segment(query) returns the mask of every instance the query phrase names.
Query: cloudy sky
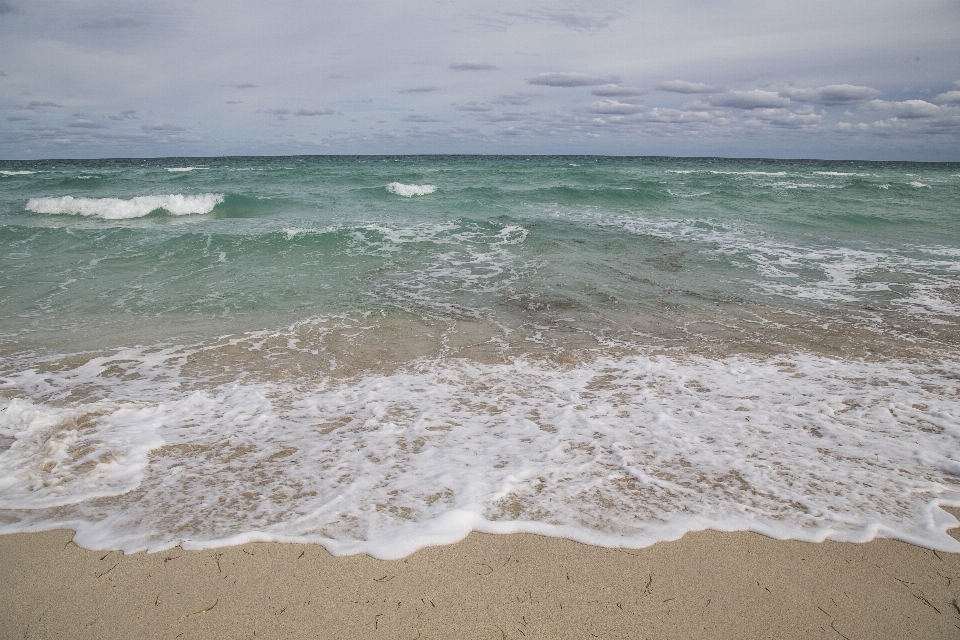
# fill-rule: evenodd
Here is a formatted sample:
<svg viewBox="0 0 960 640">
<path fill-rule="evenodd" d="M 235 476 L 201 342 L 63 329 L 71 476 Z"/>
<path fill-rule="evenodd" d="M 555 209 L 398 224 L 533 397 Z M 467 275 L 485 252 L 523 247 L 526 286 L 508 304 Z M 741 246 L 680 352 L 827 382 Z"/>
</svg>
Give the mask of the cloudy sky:
<svg viewBox="0 0 960 640">
<path fill-rule="evenodd" d="M 195 156 L 263 154 L 406 153 L 566 153 L 942 160 L 960 161 L 960 3 L 956 0 L 718 0 L 531 2 L 524 0 L 224 0 L 218 1 L 0 0 L 0 158 Z"/>
</svg>

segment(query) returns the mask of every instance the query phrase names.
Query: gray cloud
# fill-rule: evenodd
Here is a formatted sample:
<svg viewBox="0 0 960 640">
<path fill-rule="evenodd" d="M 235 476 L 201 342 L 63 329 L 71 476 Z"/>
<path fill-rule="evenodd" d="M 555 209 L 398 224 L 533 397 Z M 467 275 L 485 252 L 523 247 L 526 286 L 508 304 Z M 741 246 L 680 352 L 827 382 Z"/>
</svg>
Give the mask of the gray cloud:
<svg viewBox="0 0 960 640">
<path fill-rule="evenodd" d="M 5 77 L 8 75 L 5 72 L 1 71 L 0 72 L 0 77 Z"/>
<path fill-rule="evenodd" d="M 113 18 L 88 21 L 80 24 L 80 27 L 90 29 L 119 29 L 136 27 L 147 24 L 128 16 L 118 16 Z"/>
<path fill-rule="evenodd" d="M 397 92 L 403 94 L 418 93 L 424 93 L 438 91 L 441 89 L 439 86 L 434 86 L 426 86 L 414 87 L 400 90 Z"/>
<path fill-rule="evenodd" d="M 109 116 L 109 119 L 117 121 L 128 120 L 139 120 L 136 110 L 126 110 L 117 115 L 113 115 Z"/>
<path fill-rule="evenodd" d="M 11 13 L 16 13 L 20 11 L 16 8 L 9 2 L 5 0 L 0 0 L 0 15 Z"/>
<path fill-rule="evenodd" d="M 8 121 L 16 122 L 17 121 L 30 121 L 33 119 L 27 116 L 10 116 L 5 119 Z"/>
<path fill-rule="evenodd" d="M 290 110 L 283 108 L 276 109 L 258 109 L 255 113 L 266 113 L 274 115 L 277 119 L 282 121 L 287 120 L 286 116 L 290 114 Z"/>
<path fill-rule="evenodd" d="M 34 110 L 38 110 L 46 107 L 57 108 L 63 108 L 63 105 L 56 103 L 48 101 L 31 101 L 26 107 L 27 109 Z"/>
<path fill-rule="evenodd" d="M 594 31 L 608 27 L 611 22 L 622 15 L 614 11 L 600 17 L 577 13 L 552 11 L 543 9 L 529 9 L 523 12 L 507 12 L 503 15 L 522 18 L 526 20 L 545 21 L 552 22 L 576 31 Z"/>
<path fill-rule="evenodd" d="M 81 118 L 65 126 L 73 128 L 94 129 L 101 129 L 106 128 L 106 125 L 103 123 Z"/>
<path fill-rule="evenodd" d="M 490 102 L 501 105 L 516 106 L 525 106 L 530 104 L 530 98 L 538 96 L 540 94 L 513 93 L 513 94 L 502 95 Z"/>
<path fill-rule="evenodd" d="M 300 109 L 293 114 L 296 116 L 301 116 L 301 117 L 333 115 L 336 112 L 333 110 L 328 108 L 328 109 L 319 110 L 315 109 Z"/>
<path fill-rule="evenodd" d="M 406 122 L 426 123 L 431 122 L 438 122 L 439 120 L 432 118 L 428 116 L 415 114 L 411 114 L 404 117 L 402 120 Z"/>
<path fill-rule="evenodd" d="M 644 95 L 646 92 L 644 89 L 635 87 L 626 87 L 613 84 L 608 85 L 603 85 L 594 89 L 591 93 L 596 96 L 603 97 L 631 97 Z"/>
<path fill-rule="evenodd" d="M 605 85 L 612 83 L 617 83 L 617 79 L 613 76 L 609 76 L 605 78 L 590 76 L 583 73 L 544 73 L 526 80 L 526 84 L 565 88 Z"/>
<path fill-rule="evenodd" d="M 687 94 L 702 94 L 719 93 L 724 91 L 723 87 L 719 87 L 698 83 L 694 83 L 681 80 L 674 80 L 661 83 L 657 86 L 657 90 Z"/>
<path fill-rule="evenodd" d="M 454 63 L 449 65 L 449 68 L 457 72 L 474 71 L 497 70 L 496 66 L 490 64 L 474 63 L 466 62 L 468 63 Z"/>
<path fill-rule="evenodd" d="M 142 125 L 141 129 L 146 132 L 179 132 L 186 131 L 186 129 L 177 125 L 159 122 L 152 125 Z"/>
<path fill-rule="evenodd" d="M 941 104 L 960 104 L 960 90 L 954 90 L 939 94 L 933 98 L 934 102 Z"/>
<path fill-rule="evenodd" d="M 229 86 L 238 89 L 245 89 L 256 88 L 258 85 L 250 83 L 240 83 L 242 84 L 228 85 Z"/>
<path fill-rule="evenodd" d="M 474 102 L 469 102 L 463 105 L 455 106 L 455 110 L 459 111 L 474 112 L 488 112 L 492 110 L 492 107 Z"/>
<path fill-rule="evenodd" d="M 879 100 L 872 100 L 864 105 L 864 109 L 870 111 L 887 113 L 898 118 L 907 118 L 907 119 L 936 117 L 942 114 L 942 108 L 938 106 L 922 100 L 916 99 L 904 101 L 894 102 Z"/>
<path fill-rule="evenodd" d="M 847 105 L 861 103 L 876 98 L 881 92 L 870 87 L 845 84 L 834 84 L 811 89 L 788 88 L 778 94 L 782 96 L 794 101 L 814 103 L 829 106 Z"/>
<path fill-rule="evenodd" d="M 778 93 L 760 90 L 752 90 L 750 91 L 733 91 L 711 96 L 709 100 L 710 104 L 714 106 L 728 107 L 749 110 L 754 109 L 787 107 L 790 103 L 789 98 L 781 97 Z"/>
</svg>

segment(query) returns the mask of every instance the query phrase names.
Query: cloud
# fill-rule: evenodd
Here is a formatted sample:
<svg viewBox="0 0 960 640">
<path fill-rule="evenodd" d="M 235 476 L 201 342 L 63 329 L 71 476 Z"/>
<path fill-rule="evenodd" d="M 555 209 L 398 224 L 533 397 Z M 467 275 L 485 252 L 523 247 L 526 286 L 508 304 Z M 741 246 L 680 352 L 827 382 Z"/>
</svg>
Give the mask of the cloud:
<svg viewBox="0 0 960 640">
<path fill-rule="evenodd" d="M 234 88 L 241 89 L 247 89 L 254 88 L 258 87 L 258 85 L 250 83 L 240 83 L 242 84 L 231 85 L 227 85 Z"/>
<path fill-rule="evenodd" d="M 5 77 L 8 75 L 5 72 L 1 71 L 0 72 L 0 77 Z"/>
<path fill-rule="evenodd" d="M 714 106 L 729 107 L 749 110 L 767 108 L 780 108 L 788 106 L 790 102 L 789 98 L 782 97 L 776 93 L 762 90 L 753 90 L 749 91 L 733 91 L 711 96 L 709 103 Z"/>
<path fill-rule="evenodd" d="M 80 24 L 80 27 L 90 29 L 113 29 L 132 28 L 146 24 L 129 16 L 119 16 L 114 18 L 88 21 Z"/>
<path fill-rule="evenodd" d="M 960 90 L 954 90 L 939 94 L 933 98 L 933 101 L 939 104 L 960 104 Z"/>
<path fill-rule="evenodd" d="M 33 120 L 29 117 L 27 116 L 10 116 L 5 119 L 8 121 L 16 122 L 17 121 L 28 121 Z"/>
<path fill-rule="evenodd" d="M 419 93 L 424 93 L 438 91 L 442 88 L 435 86 L 421 86 L 419 87 L 415 87 L 404 89 L 398 92 L 402 94 Z"/>
<path fill-rule="evenodd" d="M 141 129 L 146 132 L 152 131 L 161 132 L 181 132 L 186 130 L 186 129 L 177 125 L 166 123 L 156 123 L 152 125 L 142 125 Z"/>
<path fill-rule="evenodd" d="M 456 72 L 474 71 L 497 70 L 496 66 L 489 64 L 475 63 L 468 62 L 464 63 L 454 63 L 449 65 L 449 68 Z"/>
<path fill-rule="evenodd" d="M 439 120 L 423 115 L 412 114 L 401 119 L 406 122 L 414 122 L 421 123 L 434 122 L 438 122 Z"/>
<path fill-rule="evenodd" d="M 617 12 L 612 12 L 600 17 L 566 12 L 559 12 L 541 9 L 539 10 L 527 10 L 523 12 L 508 12 L 504 15 L 521 18 L 526 20 L 545 21 L 552 22 L 576 31 L 593 31 L 608 27 L 611 21 L 622 16 Z"/>
<path fill-rule="evenodd" d="M 488 112 L 492 110 L 492 107 L 475 102 L 469 102 L 465 104 L 455 107 L 455 110 L 459 111 L 474 112 Z"/>
<path fill-rule="evenodd" d="M 255 113 L 266 113 L 271 114 L 276 116 L 278 120 L 287 120 L 287 116 L 291 112 L 287 109 L 283 108 L 277 109 L 258 109 Z"/>
<path fill-rule="evenodd" d="M 787 109 L 781 108 L 759 108 L 751 111 L 749 115 L 751 119 L 747 122 L 752 124 L 765 123 L 783 127 L 807 127 L 823 123 L 824 117 L 822 114 L 797 112 L 792 112 Z"/>
<path fill-rule="evenodd" d="M 656 87 L 658 90 L 672 92 L 687 94 L 700 94 L 719 93 L 725 90 L 721 87 L 713 86 L 700 83 L 694 83 L 681 80 L 673 80 L 661 83 Z"/>
<path fill-rule="evenodd" d="M 886 112 L 898 118 L 907 118 L 905 119 L 936 117 L 942 114 L 941 107 L 919 99 L 910 100 L 895 102 L 879 100 L 871 100 L 864 105 L 865 110 L 879 112 Z"/>
<path fill-rule="evenodd" d="M 63 108 L 63 105 L 56 103 L 48 101 L 31 101 L 26 107 L 27 109 L 34 110 L 38 110 L 45 107 L 59 108 Z"/>
<path fill-rule="evenodd" d="M 644 106 L 619 102 L 615 100 L 603 100 L 592 103 L 588 108 L 590 112 L 601 114 L 612 114 L 625 115 L 634 114 L 646 110 Z"/>
<path fill-rule="evenodd" d="M 334 110 L 328 108 L 328 109 L 319 110 L 315 109 L 301 109 L 295 112 L 294 115 L 303 117 L 304 116 L 318 116 L 331 115 L 336 114 Z"/>
<path fill-rule="evenodd" d="M 87 119 L 78 119 L 66 126 L 76 128 L 95 129 L 99 129 L 106 128 L 105 124 Z"/>
<path fill-rule="evenodd" d="M 780 97 L 785 97 L 794 101 L 814 103 L 828 106 L 849 105 L 868 101 L 879 96 L 881 92 L 870 87 L 845 84 L 829 85 L 811 89 L 789 88 L 779 93 Z"/>
<path fill-rule="evenodd" d="M 17 13 L 20 11 L 14 7 L 11 3 L 5 0 L 0 0 L 0 16 L 9 13 Z"/>
<path fill-rule="evenodd" d="M 242 104 L 243 102 L 244 101 L 230 100 L 225 102 L 227 103 L 225 104 L 229 104 L 233 105 L 238 104 Z"/>
<path fill-rule="evenodd" d="M 134 110 L 126 110 L 117 115 L 113 115 L 109 116 L 109 119 L 117 121 L 128 120 L 140 120 L 137 116 L 137 112 Z"/>
<path fill-rule="evenodd" d="M 516 94 L 510 94 L 502 95 L 490 102 L 501 105 L 516 106 L 525 106 L 530 104 L 530 98 L 537 97 L 538 94 L 514 93 Z"/>
<path fill-rule="evenodd" d="M 618 82 L 612 75 L 605 78 L 595 77 L 579 73 L 544 73 L 526 80 L 527 84 L 536 85 L 565 88 L 604 85 Z"/>
<path fill-rule="evenodd" d="M 599 86 L 591 92 L 593 95 L 601 97 L 625 97 L 640 96 L 646 93 L 645 89 L 634 87 L 626 87 L 613 84 Z"/>
</svg>

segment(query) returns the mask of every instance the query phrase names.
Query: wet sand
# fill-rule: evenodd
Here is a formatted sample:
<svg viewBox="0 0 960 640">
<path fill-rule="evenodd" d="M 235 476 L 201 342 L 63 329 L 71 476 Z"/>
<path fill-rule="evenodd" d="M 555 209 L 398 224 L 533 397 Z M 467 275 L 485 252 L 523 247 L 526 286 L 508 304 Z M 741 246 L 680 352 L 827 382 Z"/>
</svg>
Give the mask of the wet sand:
<svg viewBox="0 0 960 640">
<path fill-rule="evenodd" d="M 257 543 L 205 551 L 170 550 L 153 554 L 88 551 L 73 545 L 69 530 L 0 536 L 0 636 L 5 638 L 488 638 L 494 640 L 533 638 L 919 638 L 960 638 L 960 555 L 933 551 L 889 539 L 864 544 L 781 541 L 750 533 L 700 532 L 640 550 L 616 550 L 525 534 L 497 536 L 476 533 L 454 545 L 426 549 L 398 561 L 383 561 L 364 556 L 334 557 L 316 545 Z"/>
</svg>

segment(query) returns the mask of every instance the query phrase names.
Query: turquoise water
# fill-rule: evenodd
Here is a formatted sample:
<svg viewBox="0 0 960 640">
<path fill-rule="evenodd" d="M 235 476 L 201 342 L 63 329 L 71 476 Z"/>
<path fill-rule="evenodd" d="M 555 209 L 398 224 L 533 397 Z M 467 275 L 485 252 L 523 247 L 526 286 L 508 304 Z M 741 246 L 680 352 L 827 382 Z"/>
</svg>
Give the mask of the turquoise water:
<svg viewBox="0 0 960 640">
<path fill-rule="evenodd" d="M 251 535 L 316 541 L 335 551 L 396 555 L 473 530 L 533 530 L 603 544 L 645 544 L 696 528 L 744 528 L 805 539 L 895 536 L 942 548 L 950 546 L 937 500 L 960 504 L 956 375 L 960 314 L 960 165 L 807 161 L 567 157 L 368 157 L 364 156 L 0 162 L 0 393 L 5 404 L 0 433 L 0 522 L 5 530 L 72 525 L 89 546 L 160 547 L 178 543 L 217 544 Z M 457 477 L 464 451 L 475 448 L 472 480 Z M 233 469 L 230 451 L 273 476 Z M 872 445 L 859 464 L 837 451 Z M 844 498 L 812 480 L 820 472 L 833 479 Z M 214 494 L 215 517 L 195 521 Z M 180 467 L 193 481 L 172 483 L 170 472 Z"/>
</svg>

